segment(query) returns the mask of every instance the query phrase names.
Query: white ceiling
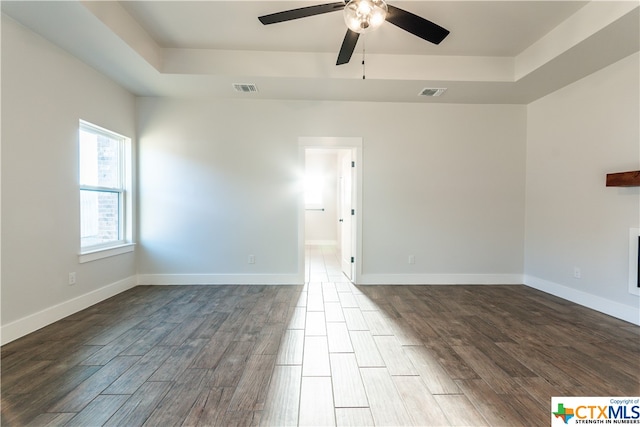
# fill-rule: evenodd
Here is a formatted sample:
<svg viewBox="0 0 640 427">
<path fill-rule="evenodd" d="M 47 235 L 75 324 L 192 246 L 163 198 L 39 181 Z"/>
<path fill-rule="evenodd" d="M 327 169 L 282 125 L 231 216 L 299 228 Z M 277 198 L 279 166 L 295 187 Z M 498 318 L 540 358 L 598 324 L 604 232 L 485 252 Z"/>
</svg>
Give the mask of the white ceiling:
<svg viewBox="0 0 640 427">
<path fill-rule="evenodd" d="M 337 52 L 346 30 L 341 11 L 268 26 L 264 26 L 257 20 L 258 16 L 288 9 L 324 3 L 320 0 L 299 2 L 285 1 L 274 2 L 256 1 L 214 2 L 122 2 L 123 6 L 162 47 L 264 51 Z M 399 7 L 451 29 L 451 34 L 439 47 L 424 41 L 390 24 L 384 26 L 366 36 L 367 50 L 371 53 L 426 55 L 514 56 L 543 36 L 587 3 L 583 1 L 524 1 L 472 2 L 450 1 L 432 1 L 424 2 L 390 1 L 394 6 Z"/>
<path fill-rule="evenodd" d="M 639 50 L 640 28 L 639 1 L 398 1 L 391 4 L 426 18 L 450 30 L 451 34 L 437 47 L 388 23 L 360 40 L 350 63 L 336 68 L 335 60 L 346 29 L 340 11 L 267 26 L 262 26 L 257 16 L 330 1 L 237 1 L 146 1 L 106 2 L 60 1 L 32 2 L 28 1 L 2 2 L 2 11 L 112 78 L 139 96 L 212 96 L 216 97 L 364 101 L 495 103 L 527 103 Z M 423 87 L 448 87 L 441 98 L 417 97 Z M 259 93 L 243 94 L 233 92 L 232 83 L 256 83 Z M 363 39 L 366 44 L 366 80 L 362 80 L 362 57 Z"/>
</svg>

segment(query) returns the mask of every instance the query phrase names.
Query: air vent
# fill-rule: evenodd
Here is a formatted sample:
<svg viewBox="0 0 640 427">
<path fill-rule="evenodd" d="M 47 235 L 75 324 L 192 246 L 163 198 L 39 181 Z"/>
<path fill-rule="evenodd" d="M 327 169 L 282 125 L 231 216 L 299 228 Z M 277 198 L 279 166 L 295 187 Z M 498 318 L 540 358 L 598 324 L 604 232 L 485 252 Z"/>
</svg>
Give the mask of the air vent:
<svg viewBox="0 0 640 427">
<path fill-rule="evenodd" d="M 258 92 L 258 87 L 254 84 L 242 84 L 234 83 L 233 86 L 236 92 L 248 93 L 257 92 Z"/>
<path fill-rule="evenodd" d="M 442 95 L 447 89 L 448 88 L 424 88 L 419 94 L 419 96 L 437 97 L 438 96 Z"/>
</svg>

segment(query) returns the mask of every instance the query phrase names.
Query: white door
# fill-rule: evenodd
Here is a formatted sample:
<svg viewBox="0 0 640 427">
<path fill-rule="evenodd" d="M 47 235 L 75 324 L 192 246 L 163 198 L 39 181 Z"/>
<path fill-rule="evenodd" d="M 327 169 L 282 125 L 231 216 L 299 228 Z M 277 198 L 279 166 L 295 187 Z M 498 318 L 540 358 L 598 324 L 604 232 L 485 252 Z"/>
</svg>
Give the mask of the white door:
<svg viewBox="0 0 640 427">
<path fill-rule="evenodd" d="M 354 177 L 355 167 L 353 167 L 352 158 L 353 157 L 352 150 L 341 152 L 340 161 L 340 187 L 339 192 L 340 216 L 339 220 L 340 232 L 340 244 L 341 264 L 342 270 L 350 281 L 355 280 L 355 240 L 354 201 L 355 199 L 353 195 L 354 189 Z"/>
</svg>

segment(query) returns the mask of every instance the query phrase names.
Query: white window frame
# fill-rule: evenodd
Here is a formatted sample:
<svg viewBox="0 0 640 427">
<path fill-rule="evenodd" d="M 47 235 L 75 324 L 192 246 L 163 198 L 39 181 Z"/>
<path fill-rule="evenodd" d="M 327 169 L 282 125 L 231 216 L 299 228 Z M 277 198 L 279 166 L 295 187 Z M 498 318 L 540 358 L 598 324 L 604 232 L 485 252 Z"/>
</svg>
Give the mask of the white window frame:
<svg viewBox="0 0 640 427">
<path fill-rule="evenodd" d="M 125 136 L 80 119 L 78 133 L 78 153 L 80 149 L 80 132 L 83 131 L 102 135 L 119 141 L 120 185 L 116 187 L 109 187 L 82 185 L 80 181 L 80 156 L 78 162 L 78 169 L 79 195 L 84 191 L 114 193 L 118 194 L 118 227 L 118 240 L 92 245 L 83 246 L 80 238 L 80 245 L 79 262 L 82 263 L 133 251 L 134 247 L 133 239 L 132 184 L 132 154 L 131 139 Z M 80 208 L 80 221 L 82 221 L 82 211 Z"/>
</svg>

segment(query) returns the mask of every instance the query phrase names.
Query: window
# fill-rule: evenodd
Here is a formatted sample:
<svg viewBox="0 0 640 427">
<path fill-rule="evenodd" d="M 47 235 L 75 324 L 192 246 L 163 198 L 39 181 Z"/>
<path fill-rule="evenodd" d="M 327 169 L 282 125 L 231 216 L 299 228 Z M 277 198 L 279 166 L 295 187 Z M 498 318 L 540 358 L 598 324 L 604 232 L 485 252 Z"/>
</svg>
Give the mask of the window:
<svg viewBox="0 0 640 427">
<path fill-rule="evenodd" d="M 80 120 L 79 142 L 80 219 L 81 248 L 82 252 L 105 249 L 131 242 L 130 184 L 131 180 L 131 144 L 130 139 Z"/>
<path fill-rule="evenodd" d="M 324 181 L 323 177 L 319 174 L 314 174 L 307 171 L 305 178 L 305 205 L 307 209 L 320 209 L 323 207 Z"/>
</svg>

